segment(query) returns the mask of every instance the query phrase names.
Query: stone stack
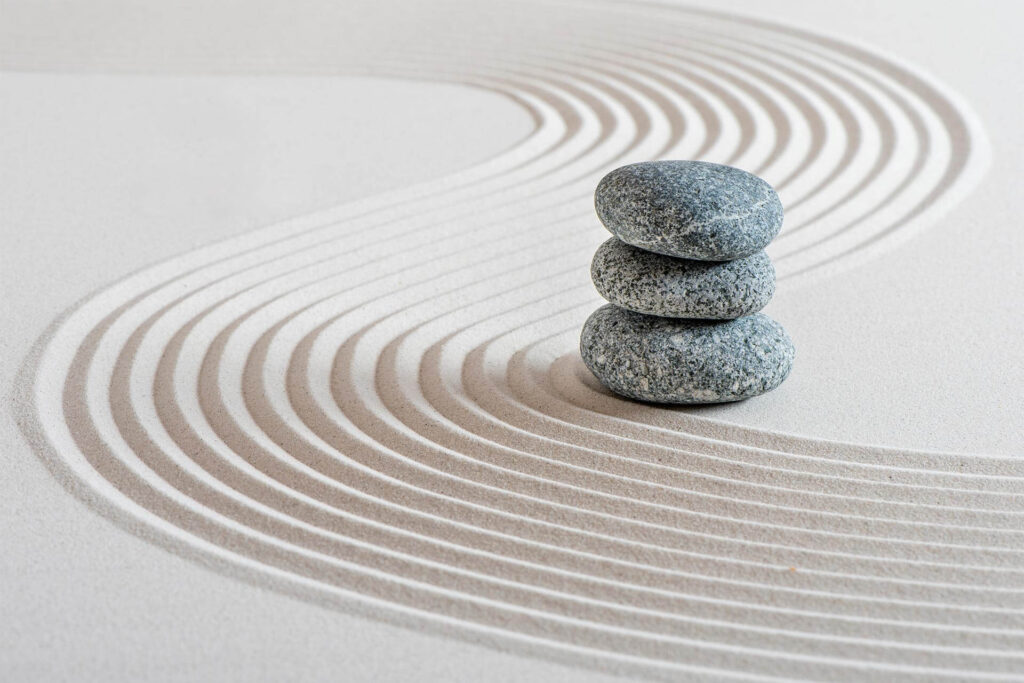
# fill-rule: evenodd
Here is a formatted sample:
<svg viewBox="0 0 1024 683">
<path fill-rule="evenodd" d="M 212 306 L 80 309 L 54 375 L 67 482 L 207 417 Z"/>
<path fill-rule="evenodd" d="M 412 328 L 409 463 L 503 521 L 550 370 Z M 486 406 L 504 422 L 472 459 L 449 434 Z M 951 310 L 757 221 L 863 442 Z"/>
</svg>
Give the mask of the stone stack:
<svg viewBox="0 0 1024 683">
<path fill-rule="evenodd" d="M 600 181 L 594 197 L 599 219 L 614 236 L 597 250 L 590 269 L 597 291 L 611 303 L 595 311 L 585 323 L 581 337 L 581 354 L 587 366 L 604 385 L 618 394 L 643 401 L 679 404 L 731 402 L 759 395 L 778 387 L 791 371 L 795 348 L 782 326 L 760 312 L 775 292 L 775 271 L 764 249 L 781 229 L 784 208 L 772 186 L 752 174 L 729 166 L 693 161 L 660 161 L 634 164 L 615 169 Z"/>
</svg>

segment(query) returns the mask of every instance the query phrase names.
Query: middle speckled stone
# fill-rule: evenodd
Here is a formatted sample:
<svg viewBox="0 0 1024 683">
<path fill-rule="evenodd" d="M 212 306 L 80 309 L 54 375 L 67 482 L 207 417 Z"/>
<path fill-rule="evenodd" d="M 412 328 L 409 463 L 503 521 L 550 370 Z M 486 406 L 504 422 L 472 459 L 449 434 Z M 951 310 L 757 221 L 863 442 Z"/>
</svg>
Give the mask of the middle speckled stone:
<svg viewBox="0 0 1024 683">
<path fill-rule="evenodd" d="M 667 317 L 695 319 L 733 319 L 760 311 L 769 301 L 775 292 L 775 270 L 766 254 L 762 251 L 747 257 L 725 262 L 698 261 L 662 255 L 633 247 L 612 237 L 597 250 L 591 264 L 591 275 L 597 291 L 609 302 L 636 312 Z"/>
</svg>

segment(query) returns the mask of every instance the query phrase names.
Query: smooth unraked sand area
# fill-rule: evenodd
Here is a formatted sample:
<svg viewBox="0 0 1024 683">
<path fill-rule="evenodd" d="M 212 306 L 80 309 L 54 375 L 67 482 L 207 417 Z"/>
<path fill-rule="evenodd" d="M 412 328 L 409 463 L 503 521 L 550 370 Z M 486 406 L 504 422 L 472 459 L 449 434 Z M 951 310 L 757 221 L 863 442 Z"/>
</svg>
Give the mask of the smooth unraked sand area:
<svg viewBox="0 0 1024 683">
<path fill-rule="evenodd" d="M 315 36 L 271 65 L 236 45 L 166 63 L 158 46 L 138 56 L 142 69 L 173 70 L 205 54 L 211 73 L 315 72 L 429 83 L 499 98 L 525 132 L 486 156 L 382 192 L 361 191 L 346 203 L 198 247 L 124 277 L 77 304 L 47 331 L 22 369 L 15 401 L 21 427 L 53 475 L 84 503 L 148 541 L 228 575 L 330 608 L 589 670 L 659 679 L 753 677 L 840 679 L 1014 674 L 1023 670 L 1024 462 L 994 447 L 965 452 L 956 441 L 876 444 L 904 418 L 891 411 L 860 431 L 849 413 L 826 425 L 830 391 L 869 396 L 846 359 L 830 367 L 826 345 L 799 342 L 819 320 L 847 346 L 859 329 L 833 311 L 799 310 L 801 292 L 857 297 L 828 287 L 920 240 L 975 189 L 990 163 L 989 138 L 972 109 L 952 89 L 899 59 L 820 32 L 672 4 L 500 4 L 446 3 L 382 24 L 383 9 L 364 7 L 370 35 L 330 49 Z M 658 158 L 706 159 L 750 169 L 777 187 L 787 212 L 782 234 L 768 247 L 778 273 L 778 306 L 798 343 L 796 380 L 749 405 L 689 409 L 648 406 L 619 399 L 600 387 L 578 357 L 579 327 L 598 299 L 587 276 L 590 254 L 604 237 L 590 203 L 596 179 L 621 162 Z M 115 44 L 100 60 L 116 61 L 129 47 Z"/>
</svg>

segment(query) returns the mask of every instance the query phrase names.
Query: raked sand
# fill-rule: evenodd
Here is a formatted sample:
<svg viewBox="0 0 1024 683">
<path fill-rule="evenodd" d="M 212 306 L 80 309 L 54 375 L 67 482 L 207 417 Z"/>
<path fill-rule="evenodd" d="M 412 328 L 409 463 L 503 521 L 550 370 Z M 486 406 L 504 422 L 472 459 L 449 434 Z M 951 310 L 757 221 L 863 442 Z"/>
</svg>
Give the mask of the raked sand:
<svg viewBox="0 0 1024 683">
<path fill-rule="evenodd" d="M 820 31 L 673 5 L 443 3 L 429 6 L 289 9 L 287 32 L 273 9 L 227 12 L 152 6 L 105 36 L 72 32 L 74 12 L 56 20 L 20 6 L 2 57 L 12 74 L 0 86 L 27 104 L 4 115 L 17 131 L 12 214 L 3 228 L 17 251 L 10 324 L 16 360 L 4 360 L 22 438 L 4 426 L 15 456 L 4 511 L 13 601 L 8 669 L 43 679 L 85 667 L 89 676 L 321 678 L 353 665 L 356 678 L 523 676 L 592 680 L 595 671 L 645 677 L 919 678 L 1018 675 L 1024 668 L 1024 544 L 1020 446 L 1020 275 L 1010 269 L 1022 246 L 1005 205 L 1021 133 L 996 124 L 1011 108 L 987 86 L 966 94 L 903 57 L 895 33 L 819 20 Z M 610 167 L 651 158 L 698 158 L 745 167 L 775 184 L 787 209 L 784 230 L 770 247 L 780 284 L 768 311 L 786 325 L 798 346 L 794 375 L 776 392 L 742 404 L 695 409 L 661 408 L 622 401 L 599 387 L 575 348 L 581 323 L 599 301 L 588 279 L 589 256 L 605 236 L 590 205 L 593 186 Z M 34 221 L 66 270 L 31 267 L 47 254 L 22 242 Z M 40 20 L 57 26 L 47 41 L 30 39 Z M 170 640 L 159 666 L 141 655 Z M 861 36 L 883 40 L 885 51 L 861 45 Z"/>
</svg>

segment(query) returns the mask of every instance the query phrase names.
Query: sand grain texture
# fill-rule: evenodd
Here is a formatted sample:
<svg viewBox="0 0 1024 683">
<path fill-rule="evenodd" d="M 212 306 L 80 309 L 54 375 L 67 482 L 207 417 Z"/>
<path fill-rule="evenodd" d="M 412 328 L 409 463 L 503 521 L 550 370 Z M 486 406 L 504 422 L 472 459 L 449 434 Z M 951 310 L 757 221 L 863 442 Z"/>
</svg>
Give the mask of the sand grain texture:
<svg viewBox="0 0 1024 683">
<path fill-rule="evenodd" d="M 501 93 L 529 113 L 535 127 L 512 148 L 462 171 L 214 243 L 131 275 L 83 301 L 51 328 L 23 370 L 23 427 L 56 477 L 89 505 L 157 544 L 231 574 L 320 604 L 566 663 L 655 679 L 697 678 L 1012 678 L 1024 670 L 1024 463 L 1011 457 L 885 449 L 726 423 L 706 413 L 635 405 L 602 390 L 583 365 L 575 346 L 581 324 L 597 301 L 588 277 L 589 257 L 603 237 L 590 204 L 594 184 L 612 167 L 639 159 L 694 158 L 744 167 L 773 183 L 787 208 L 783 232 L 770 246 L 781 299 L 900 246 L 968 194 L 989 164 L 985 132 L 958 96 L 905 63 L 835 38 L 762 21 L 672 5 L 601 3 L 488 8 L 443 2 L 420 33 L 401 22 L 382 40 L 338 48 L 329 68 L 344 73 L 446 82 Z M 463 31 L 472 18 L 490 28 Z"/>
</svg>

